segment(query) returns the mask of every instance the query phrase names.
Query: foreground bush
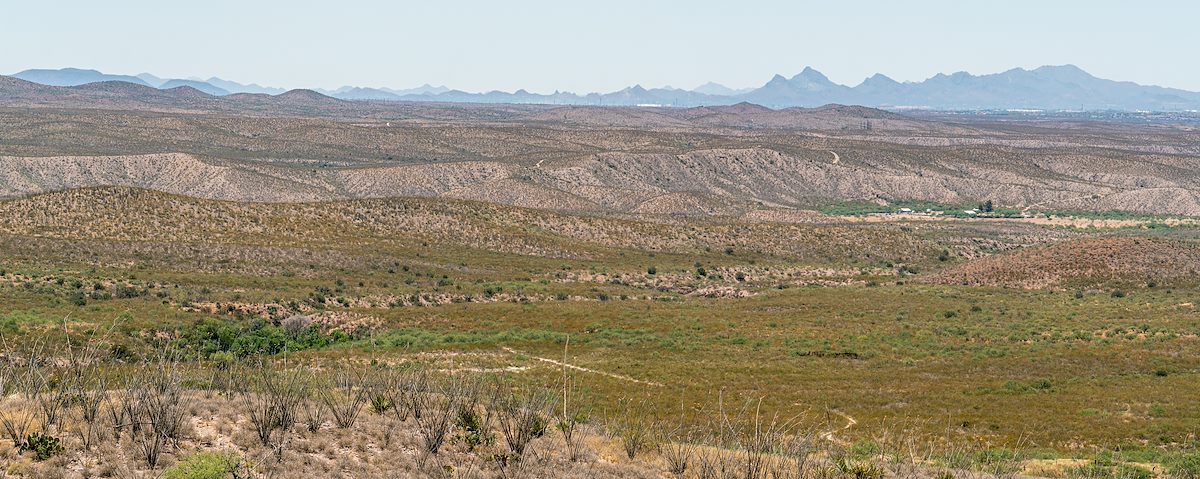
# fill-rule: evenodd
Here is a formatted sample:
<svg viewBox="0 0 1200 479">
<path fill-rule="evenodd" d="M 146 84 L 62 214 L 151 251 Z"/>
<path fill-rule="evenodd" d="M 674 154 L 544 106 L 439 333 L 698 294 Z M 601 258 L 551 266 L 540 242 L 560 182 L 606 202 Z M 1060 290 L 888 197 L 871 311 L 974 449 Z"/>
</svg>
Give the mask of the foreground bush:
<svg viewBox="0 0 1200 479">
<path fill-rule="evenodd" d="M 173 467 L 166 470 L 163 475 L 163 479 L 224 479 L 236 477 L 241 477 L 242 467 L 242 461 L 235 453 L 201 452 L 188 457 Z"/>
<path fill-rule="evenodd" d="M 46 460 L 64 451 L 61 441 L 57 438 L 40 432 L 34 432 L 28 436 L 25 440 L 17 444 L 18 450 L 22 452 L 33 452 L 35 456 L 38 460 Z"/>
</svg>

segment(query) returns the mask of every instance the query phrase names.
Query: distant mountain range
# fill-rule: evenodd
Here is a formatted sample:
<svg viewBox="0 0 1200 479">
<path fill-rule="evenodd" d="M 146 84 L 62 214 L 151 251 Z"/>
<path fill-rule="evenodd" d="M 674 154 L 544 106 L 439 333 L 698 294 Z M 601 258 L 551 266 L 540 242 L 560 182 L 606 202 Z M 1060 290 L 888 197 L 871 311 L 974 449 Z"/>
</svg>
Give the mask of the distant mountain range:
<svg viewBox="0 0 1200 479">
<path fill-rule="evenodd" d="M 164 79 L 149 73 L 142 73 L 135 76 L 107 74 L 94 70 L 71 68 L 61 69 L 32 69 L 19 72 L 10 76 L 17 78 L 49 86 L 77 86 L 92 83 L 111 81 L 122 81 L 166 90 L 180 86 L 188 86 L 215 96 L 221 96 L 237 93 L 258 93 L 275 95 L 287 91 L 281 88 L 262 87 L 256 84 L 246 85 L 213 77 L 206 80 L 194 79 Z"/>
<path fill-rule="evenodd" d="M 995 74 L 977 75 L 961 72 L 949 75 L 941 74 L 920 82 L 898 82 L 879 73 L 852 87 L 835 83 L 810 66 L 791 78 L 778 75 L 759 88 L 735 89 L 709 82 L 689 91 L 667 87 L 649 89 L 637 85 L 614 92 L 579 94 L 567 92 L 541 94 L 525 91 L 475 93 L 429 85 L 403 90 L 349 86 L 333 90 L 314 90 L 337 99 L 356 101 L 403 101 L 634 106 L 647 105 L 684 107 L 730 105 L 746 102 L 773 108 L 812 107 L 830 104 L 858 105 L 890 109 L 979 110 L 1003 109 L 1167 111 L 1200 110 L 1200 92 L 1108 80 L 1095 77 L 1072 65 L 1040 67 L 1032 70 L 1018 68 Z M 118 81 L 164 89 L 186 86 L 216 97 L 244 93 L 279 95 L 285 89 L 238 83 L 214 77 L 207 79 L 164 79 L 148 73 L 133 76 L 107 74 L 92 70 L 66 68 L 58 70 L 26 70 L 11 76 L 44 85 L 73 86 L 99 82 Z"/>
<path fill-rule="evenodd" d="M 26 70 L 10 76 L 37 83 L 52 86 L 72 86 L 105 81 L 121 81 L 148 86 L 157 86 L 149 83 L 138 76 L 118 75 L 105 74 L 95 70 L 87 70 L 72 68 L 65 68 L 57 70 L 39 69 Z"/>
</svg>

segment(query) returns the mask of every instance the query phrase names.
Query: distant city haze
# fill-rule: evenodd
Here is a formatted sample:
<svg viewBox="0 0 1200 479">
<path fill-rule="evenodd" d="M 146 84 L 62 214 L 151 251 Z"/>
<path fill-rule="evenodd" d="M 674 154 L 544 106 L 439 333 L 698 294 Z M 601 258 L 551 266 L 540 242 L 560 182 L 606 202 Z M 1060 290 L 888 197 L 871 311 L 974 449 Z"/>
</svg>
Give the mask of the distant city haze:
<svg viewBox="0 0 1200 479">
<path fill-rule="evenodd" d="M 838 83 L 855 86 L 877 72 L 899 81 L 920 81 L 942 72 L 996 73 L 1014 67 L 1073 64 L 1099 77 L 1200 91 L 1200 62 L 1194 61 L 1200 40 L 1200 2 L 1176 1 L 859 1 L 855 2 L 737 1 L 646 1 L 612 0 L 601 2 L 452 0 L 431 2 L 336 1 L 248 1 L 167 2 L 142 0 L 110 2 L 68 0 L 55 2 L 6 2 L 0 37 L 0 74 L 10 74 L 30 68 L 80 67 L 125 74 L 151 72 L 164 78 L 215 77 L 267 86 L 335 89 L 344 85 L 401 88 L 430 84 L 468 91 L 603 92 L 630 86 L 692 88 L 711 81 L 733 88 L 760 87 L 776 74 L 794 75 L 810 64 Z"/>
</svg>

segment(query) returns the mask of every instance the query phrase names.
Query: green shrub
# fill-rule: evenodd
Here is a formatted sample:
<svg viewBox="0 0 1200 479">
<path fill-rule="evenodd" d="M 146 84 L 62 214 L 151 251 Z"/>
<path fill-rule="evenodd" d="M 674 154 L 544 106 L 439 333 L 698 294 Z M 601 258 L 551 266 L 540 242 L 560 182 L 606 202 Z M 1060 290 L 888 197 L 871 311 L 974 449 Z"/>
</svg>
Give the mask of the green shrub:
<svg viewBox="0 0 1200 479">
<path fill-rule="evenodd" d="M 1200 452 L 1196 451 L 1180 454 L 1167 460 L 1167 469 L 1170 476 L 1175 479 L 1196 479 L 1200 478 Z"/>
<path fill-rule="evenodd" d="M 241 461 L 239 457 L 231 453 L 207 452 L 200 452 L 188 457 L 164 472 L 164 479 L 223 479 L 231 477 L 240 469 Z"/>
<path fill-rule="evenodd" d="M 214 359 L 213 354 L 228 352 L 239 358 L 253 356 L 278 354 L 285 351 L 297 351 L 314 348 L 320 348 L 349 340 L 349 336 L 339 330 L 323 335 L 316 324 L 290 336 L 283 328 L 257 319 L 245 327 L 240 327 L 234 323 L 210 319 L 205 319 L 181 330 L 175 344 L 178 348 L 194 352 L 199 358 Z"/>
<path fill-rule="evenodd" d="M 453 441 L 465 445 L 470 452 L 481 446 L 489 446 L 495 443 L 495 435 L 490 432 L 483 422 L 478 413 L 470 409 L 464 409 L 459 411 L 458 415 L 455 422 L 456 428 L 459 432 Z"/>
<path fill-rule="evenodd" d="M 848 478 L 857 479 L 882 479 L 886 474 L 884 470 L 878 465 L 869 461 L 860 461 L 854 460 L 844 456 L 834 459 L 836 469 Z"/>
<path fill-rule="evenodd" d="M 87 296 L 81 291 L 75 291 L 68 295 L 68 299 L 73 305 L 78 306 L 85 306 L 87 303 Z"/>
<path fill-rule="evenodd" d="M 377 414 L 381 415 L 392 409 L 395 406 L 393 402 L 389 397 L 381 395 L 376 395 L 371 398 L 371 411 Z"/>
<path fill-rule="evenodd" d="M 42 461 L 61 453 L 64 451 L 61 441 L 57 438 L 40 432 L 34 432 L 26 437 L 26 439 L 17 445 L 19 452 L 33 452 L 37 460 Z"/>
<path fill-rule="evenodd" d="M 1116 473 L 1116 479 L 1151 479 L 1153 476 L 1152 472 L 1144 468 L 1127 464 L 1122 464 L 1118 466 Z"/>
<path fill-rule="evenodd" d="M 114 289 L 114 297 L 121 299 L 135 298 L 141 296 L 143 292 L 134 287 L 128 286 L 121 284 L 117 284 Z"/>
<path fill-rule="evenodd" d="M 1009 461 L 1015 461 L 1020 459 L 1020 454 L 1015 450 L 1003 448 L 990 448 L 976 452 L 973 459 L 975 463 L 984 465 L 993 464 Z"/>
<path fill-rule="evenodd" d="M 126 344 L 115 343 L 109 347 L 109 356 L 114 360 L 119 362 L 132 363 L 139 361 L 140 359 L 139 355 L 132 350 Z"/>
<path fill-rule="evenodd" d="M 1071 467 L 1066 470 L 1067 477 L 1077 479 L 1107 479 L 1112 477 L 1112 469 L 1108 466 L 1095 462 L 1091 462 L 1075 467 Z"/>
<path fill-rule="evenodd" d="M 877 443 L 873 441 L 857 441 L 851 447 L 850 452 L 853 456 L 862 458 L 871 457 L 878 455 L 882 452 L 881 446 Z"/>
</svg>

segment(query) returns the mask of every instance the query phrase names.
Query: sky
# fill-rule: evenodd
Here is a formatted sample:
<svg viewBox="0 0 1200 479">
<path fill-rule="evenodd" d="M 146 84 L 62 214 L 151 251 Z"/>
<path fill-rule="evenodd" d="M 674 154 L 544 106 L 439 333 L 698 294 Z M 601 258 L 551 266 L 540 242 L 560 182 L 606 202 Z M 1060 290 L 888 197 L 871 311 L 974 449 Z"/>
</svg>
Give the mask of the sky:
<svg viewBox="0 0 1200 479">
<path fill-rule="evenodd" d="M 470 91 L 612 91 L 630 86 L 691 88 L 711 80 L 736 88 L 762 85 L 777 73 L 790 77 L 810 65 L 839 83 L 853 85 L 878 72 L 901 81 L 919 81 L 941 72 L 995 73 L 1016 67 L 1074 64 L 1099 77 L 1200 91 L 1200 1 L 1125 0 L 908 0 L 904 1 L 666 0 L 431 0 L 423 1 L 209 0 L 192 2 L 63 0 L 51 1 L 0 0 L 0 74 L 32 68 L 80 67 L 120 74 L 149 72 L 164 78 L 209 77 L 288 88 L 335 88 L 345 85 L 406 88 L 427 83 Z"/>
</svg>

